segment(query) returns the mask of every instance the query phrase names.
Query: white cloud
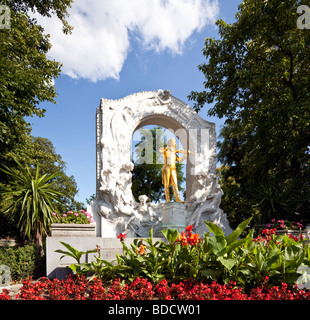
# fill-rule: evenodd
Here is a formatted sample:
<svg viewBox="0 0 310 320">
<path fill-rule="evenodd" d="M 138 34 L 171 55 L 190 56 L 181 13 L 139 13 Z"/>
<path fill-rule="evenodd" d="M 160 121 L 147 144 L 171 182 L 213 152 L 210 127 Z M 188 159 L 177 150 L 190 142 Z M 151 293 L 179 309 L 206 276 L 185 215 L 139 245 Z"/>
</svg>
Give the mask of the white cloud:
<svg viewBox="0 0 310 320">
<path fill-rule="evenodd" d="M 194 31 L 201 31 L 205 25 L 213 23 L 217 17 L 219 9 L 217 0 L 75 0 L 70 11 L 69 24 L 75 27 L 71 35 L 63 35 L 61 22 L 55 17 L 47 18 L 37 17 L 38 22 L 45 28 L 45 32 L 51 34 L 51 42 L 53 46 L 48 55 L 63 64 L 62 72 L 74 78 L 85 78 L 94 81 L 103 80 L 109 78 L 118 78 L 130 48 L 130 40 L 134 39 L 139 41 L 144 49 L 150 49 L 159 52 L 166 50 L 174 54 L 181 54 L 185 44 Z"/>
</svg>

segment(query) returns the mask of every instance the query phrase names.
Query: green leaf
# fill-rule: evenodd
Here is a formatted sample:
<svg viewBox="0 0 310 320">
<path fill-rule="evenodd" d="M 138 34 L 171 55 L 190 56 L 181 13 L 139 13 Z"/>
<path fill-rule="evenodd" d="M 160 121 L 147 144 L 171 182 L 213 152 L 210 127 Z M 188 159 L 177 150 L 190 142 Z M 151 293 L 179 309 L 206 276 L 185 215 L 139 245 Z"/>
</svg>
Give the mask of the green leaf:
<svg viewBox="0 0 310 320">
<path fill-rule="evenodd" d="M 213 253 L 219 256 L 223 255 L 225 252 L 227 243 L 226 240 L 225 236 L 224 235 L 222 236 L 214 236 L 210 237 L 209 241 L 209 245 L 211 246 Z"/>
<path fill-rule="evenodd" d="M 229 245 L 235 241 L 236 241 L 243 231 L 248 225 L 252 219 L 252 217 L 240 223 L 236 229 L 230 234 L 227 237 L 227 241 L 228 245 Z"/>
<path fill-rule="evenodd" d="M 59 241 L 62 245 L 66 247 L 69 251 L 64 251 L 59 249 L 54 251 L 58 253 L 63 253 L 64 255 L 59 259 L 62 259 L 65 255 L 70 256 L 74 258 L 77 262 L 78 263 L 80 263 L 80 259 L 83 254 L 94 253 L 98 251 L 96 249 L 90 250 L 83 252 L 85 251 L 79 251 L 72 246 L 62 241 Z"/>
<path fill-rule="evenodd" d="M 149 232 L 149 235 L 150 243 L 153 243 L 153 227 L 152 227 Z"/>
<path fill-rule="evenodd" d="M 241 247 L 246 241 L 247 243 L 247 239 L 245 238 L 234 242 L 227 246 L 226 251 L 227 254 L 229 254 L 235 249 Z"/>
<path fill-rule="evenodd" d="M 229 258 L 227 259 L 220 257 L 218 259 L 226 269 L 230 270 L 236 265 L 237 261 L 234 259 Z"/>
<path fill-rule="evenodd" d="M 275 255 L 267 259 L 266 260 L 263 265 L 262 269 L 267 270 L 276 268 L 280 266 L 279 261 L 280 254 L 276 255 Z"/>
<path fill-rule="evenodd" d="M 205 223 L 213 234 L 216 236 L 224 236 L 224 234 L 220 227 L 214 223 L 209 221 L 204 220 Z"/>
<path fill-rule="evenodd" d="M 178 231 L 175 229 L 165 229 L 167 230 L 162 230 L 162 232 L 166 239 L 168 240 L 170 244 L 174 243 L 178 236 Z"/>
<path fill-rule="evenodd" d="M 77 264 L 72 264 L 67 267 L 70 268 L 73 272 L 77 274 L 78 273 L 78 269 L 79 269 Z"/>
<path fill-rule="evenodd" d="M 72 264 L 69 266 L 67 267 L 69 268 L 75 273 L 79 275 L 87 275 L 92 269 L 92 267 L 90 263 L 83 263 L 81 264 Z"/>
<path fill-rule="evenodd" d="M 201 270 L 201 274 L 207 278 L 210 278 L 215 281 L 218 280 L 220 272 L 218 270 L 208 269 L 203 269 L 205 270 Z"/>
</svg>

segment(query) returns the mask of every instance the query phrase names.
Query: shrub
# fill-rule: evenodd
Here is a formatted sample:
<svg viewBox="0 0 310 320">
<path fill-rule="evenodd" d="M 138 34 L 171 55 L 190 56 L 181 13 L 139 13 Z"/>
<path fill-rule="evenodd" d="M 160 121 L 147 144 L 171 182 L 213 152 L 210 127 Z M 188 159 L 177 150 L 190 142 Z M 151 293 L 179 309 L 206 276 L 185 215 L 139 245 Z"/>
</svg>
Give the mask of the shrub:
<svg viewBox="0 0 310 320">
<path fill-rule="evenodd" d="M 67 223 L 72 224 L 70 223 L 81 224 L 87 224 L 92 223 L 94 222 L 93 218 L 91 214 L 83 210 L 77 211 L 71 211 L 71 210 L 66 213 L 62 214 L 61 214 L 53 212 L 52 215 L 52 222 L 55 223 Z"/>
<path fill-rule="evenodd" d="M 272 226 L 276 228 L 278 230 L 300 230 L 300 231 L 305 229 L 305 227 L 302 223 L 294 221 L 282 220 L 277 220 L 277 222 L 274 218 L 272 221 L 271 219 L 271 223 L 268 223 L 267 226 L 269 229 L 271 225 Z"/>
<path fill-rule="evenodd" d="M 31 277 L 36 277 L 41 276 L 42 270 L 44 267 L 45 257 L 41 258 L 37 246 L 33 244 L 29 244 L 22 247 L 0 247 L 0 264 L 6 265 L 10 267 L 11 275 L 11 279 L 17 281 Z"/>
</svg>

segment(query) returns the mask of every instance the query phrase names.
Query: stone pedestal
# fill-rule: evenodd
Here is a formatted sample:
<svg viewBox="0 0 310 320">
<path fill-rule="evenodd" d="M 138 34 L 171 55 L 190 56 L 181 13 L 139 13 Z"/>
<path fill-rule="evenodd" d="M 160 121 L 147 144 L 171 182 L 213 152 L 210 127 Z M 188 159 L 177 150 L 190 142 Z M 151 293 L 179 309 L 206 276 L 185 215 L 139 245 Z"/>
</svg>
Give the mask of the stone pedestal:
<svg viewBox="0 0 310 320">
<path fill-rule="evenodd" d="M 174 202 L 171 202 L 167 203 L 162 203 L 162 230 L 167 229 L 176 229 L 180 231 L 181 231 L 185 230 L 186 224 L 186 209 L 184 203 Z"/>
<path fill-rule="evenodd" d="M 71 271 L 68 266 L 77 262 L 73 257 L 65 256 L 61 259 L 62 254 L 55 252 L 58 249 L 67 251 L 65 247 L 59 242 L 61 241 L 70 245 L 80 251 L 86 251 L 96 249 L 100 249 L 100 258 L 112 262 L 116 261 L 116 253 L 121 255 L 124 254 L 122 244 L 120 240 L 116 238 L 86 237 L 77 236 L 73 237 L 63 236 L 46 237 L 46 276 L 50 279 L 56 278 L 63 281 L 67 275 L 71 274 Z M 86 254 L 83 254 L 80 260 L 80 263 L 96 261 L 95 256 L 98 256 L 98 253 L 90 253 Z M 131 244 L 133 244 L 136 238 L 126 238 L 124 242 L 128 248 L 131 248 Z M 166 242 L 165 238 L 157 238 L 153 238 L 153 242 L 162 241 Z"/>
<path fill-rule="evenodd" d="M 56 223 L 52 223 L 51 225 L 52 233 L 52 237 L 77 237 L 75 236 L 82 237 L 95 237 L 96 235 L 96 225 L 94 224 L 68 224 Z"/>
</svg>

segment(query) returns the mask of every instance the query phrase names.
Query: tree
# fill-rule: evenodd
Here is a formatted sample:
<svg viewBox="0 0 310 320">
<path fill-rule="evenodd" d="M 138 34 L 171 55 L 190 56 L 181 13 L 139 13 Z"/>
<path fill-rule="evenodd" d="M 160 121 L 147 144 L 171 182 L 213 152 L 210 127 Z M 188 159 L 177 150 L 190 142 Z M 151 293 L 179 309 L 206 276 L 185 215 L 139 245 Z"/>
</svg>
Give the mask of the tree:
<svg viewBox="0 0 310 320">
<path fill-rule="evenodd" d="M 40 167 L 38 163 L 36 166 L 34 175 L 29 167 L 24 167 L 17 161 L 18 170 L 5 167 L 2 171 L 12 177 L 12 179 L 10 183 L 1 189 L 1 194 L 12 204 L 3 212 L 9 212 L 13 215 L 18 215 L 18 225 L 24 237 L 30 240 L 33 238 L 41 249 L 41 254 L 43 257 L 43 236 L 48 233 L 52 219 L 52 212 L 55 211 L 55 204 L 61 201 L 61 193 L 55 190 L 55 182 L 52 181 L 59 173 L 48 174 L 40 175 Z"/>
<path fill-rule="evenodd" d="M 279 1 L 263 1 L 245 0 L 240 4 L 235 23 L 227 24 L 221 20 L 217 21 L 220 39 L 207 38 L 203 52 L 207 61 L 199 66 L 206 79 L 204 85 L 206 90 L 199 92 L 191 92 L 189 99 L 195 101 L 195 108 L 198 112 L 206 103 L 214 105 L 208 110 L 208 114 L 226 118 L 225 126 L 221 133 L 219 160 L 228 167 L 222 178 L 227 180 L 231 177 L 240 187 L 238 191 L 241 198 L 250 201 L 259 208 L 262 223 L 269 218 L 267 212 L 271 215 L 277 214 L 286 217 L 297 216 L 309 221 L 310 205 L 310 112 L 309 105 L 310 33 L 306 30 L 298 29 L 296 24 L 298 19 L 297 8 L 303 2 L 295 0 Z"/>
<path fill-rule="evenodd" d="M 65 212 L 69 210 L 79 210 L 83 208 L 84 204 L 76 201 L 74 198 L 78 192 L 78 188 L 74 176 L 67 176 L 66 171 L 66 162 L 62 159 L 61 155 L 56 153 L 55 149 L 51 141 L 46 138 L 30 136 L 27 136 L 24 145 L 19 148 L 12 156 L 16 159 L 23 165 L 25 165 L 31 168 L 32 172 L 34 172 L 36 167 L 36 163 L 40 163 L 40 174 L 42 175 L 46 173 L 57 172 L 59 173 L 53 180 L 56 190 L 61 193 L 62 202 L 57 204 L 56 205 L 56 212 Z"/>
<path fill-rule="evenodd" d="M 51 46 L 48 35 L 43 35 L 43 28 L 27 15 L 27 10 L 37 10 L 41 15 L 49 16 L 52 14 L 56 14 L 64 24 L 64 32 L 71 31 L 65 19 L 68 14 L 67 9 L 71 4 L 72 0 L 50 0 L 46 1 L 32 0 L 7 0 L 1 2 L 11 7 L 11 25 L 10 29 L 3 29 L 0 33 L 0 137 L 0 165 L 13 166 L 14 162 L 7 160 L 7 153 L 12 151 L 15 147 L 24 143 L 26 135 L 30 133 L 30 127 L 23 117 L 28 116 L 35 116 L 43 117 L 45 110 L 39 107 L 39 103 L 46 101 L 55 102 L 56 93 L 53 81 L 60 73 L 61 63 L 47 59 L 47 53 Z M 7 177 L 1 173 L 0 178 L 2 181 Z"/>
<path fill-rule="evenodd" d="M 248 193 L 244 189 L 244 185 L 237 182 L 235 177 L 231 175 L 229 171 L 230 167 L 226 165 L 221 165 L 217 170 L 218 179 L 224 194 L 221 200 L 221 207 L 225 212 L 229 214 L 229 223 L 232 229 L 236 228 L 240 222 L 246 220 L 247 217 L 252 216 L 255 218 L 253 224 L 258 224 L 261 222 L 261 218 L 259 214 L 259 211 L 254 203 L 248 198 L 243 195 Z"/>
<path fill-rule="evenodd" d="M 67 176 L 66 171 L 66 163 L 63 161 L 61 156 L 57 154 L 53 145 L 48 139 L 39 137 L 26 136 L 25 145 L 21 146 L 8 154 L 8 159 L 17 160 L 22 167 L 28 167 L 32 176 L 36 174 L 37 167 L 36 163 L 40 163 L 39 172 L 40 176 L 54 172 L 59 172 L 52 179 L 54 190 L 58 192 L 61 202 L 54 203 L 54 211 L 60 213 L 64 213 L 70 210 L 79 210 L 84 208 L 84 204 L 76 201 L 75 196 L 78 191 L 77 184 L 73 176 Z M 12 207 L 9 213 L 3 210 L 11 205 L 12 205 L 12 199 L 7 198 L 0 201 L 0 237 L 9 237 L 19 238 L 20 230 L 14 226 L 18 225 L 19 207 Z M 8 178 L 6 184 L 0 183 L 0 187 L 5 187 L 11 183 L 15 183 L 14 176 L 7 174 Z M 17 165 L 17 169 L 14 165 L 11 169 L 14 169 L 16 172 L 20 170 Z M 12 212 L 15 208 L 17 212 Z"/>
<path fill-rule="evenodd" d="M 73 0 L 47 0 L 43 1 L 37 0 L 7 0 L 2 2 L 6 3 L 5 4 L 9 5 L 14 12 L 17 13 L 21 12 L 25 14 L 30 10 L 33 12 L 35 11 L 39 13 L 40 15 L 44 16 L 51 17 L 51 15 L 56 15 L 60 19 L 63 24 L 63 32 L 67 34 L 71 32 L 73 28 L 70 26 L 66 20 L 66 17 L 69 15 L 67 10 L 72 4 Z"/>
<path fill-rule="evenodd" d="M 135 165 L 132 174 L 132 191 L 136 201 L 139 201 L 138 197 L 143 194 L 148 196 L 153 202 L 159 202 L 165 199 L 164 187 L 162 183 L 162 176 L 163 162 L 158 164 L 158 159 L 162 158 L 162 157 L 159 151 L 159 146 L 165 146 L 164 137 L 164 130 L 159 126 L 150 129 L 142 128 L 140 129 L 141 139 L 142 140 L 135 145 L 135 151 L 137 155 L 137 161 L 133 161 Z M 185 189 L 181 185 L 185 180 L 182 169 L 184 165 L 177 163 L 178 185 L 180 193 Z M 147 163 L 139 163 L 142 157 Z M 174 194 L 171 192 L 172 199 L 174 199 Z M 147 148 L 150 148 L 149 152 L 146 151 Z"/>
<path fill-rule="evenodd" d="M 74 196 L 78 190 L 73 176 L 67 177 L 65 173 L 65 164 L 54 151 L 51 142 L 42 138 L 34 138 L 30 136 L 31 128 L 24 117 L 36 116 L 43 117 L 45 112 L 39 104 L 46 101 L 55 103 L 56 92 L 53 80 L 59 76 L 61 69 L 61 64 L 48 58 L 47 54 L 51 46 L 48 35 L 44 35 L 44 30 L 35 19 L 31 19 L 28 15 L 29 11 L 36 11 L 43 16 L 55 15 L 63 22 L 63 32 L 68 33 L 72 30 L 66 20 L 68 13 L 67 9 L 71 6 L 72 0 L 2 0 L 0 4 L 9 6 L 11 10 L 10 29 L 0 29 L 0 151 L 0 168 L 8 167 L 12 170 L 20 170 L 13 158 L 18 158 L 24 166 L 29 166 L 31 173 L 35 173 L 36 164 L 38 160 L 44 163 L 40 168 L 40 175 L 60 169 L 60 174 L 53 178 L 56 187 L 62 196 L 66 203 L 58 205 L 59 212 L 68 206 L 80 207 L 82 205 L 74 201 Z M 10 227 L 6 235 L 15 235 L 14 224 L 3 215 L 1 210 L 1 235 L 7 230 L 2 225 Z M 12 177 L 0 170 L 0 187 L 13 183 Z M 11 204 L 0 197 L 1 208 Z"/>
</svg>

